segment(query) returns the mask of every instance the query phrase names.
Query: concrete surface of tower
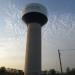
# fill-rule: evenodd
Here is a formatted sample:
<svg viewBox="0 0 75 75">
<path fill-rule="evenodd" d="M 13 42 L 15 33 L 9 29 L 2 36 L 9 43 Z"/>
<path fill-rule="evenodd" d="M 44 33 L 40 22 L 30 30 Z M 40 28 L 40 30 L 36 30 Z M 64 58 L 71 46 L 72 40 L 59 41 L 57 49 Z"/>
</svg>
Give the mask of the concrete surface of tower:
<svg viewBox="0 0 75 75">
<path fill-rule="evenodd" d="M 27 34 L 27 42 L 26 49 L 25 64 L 25 75 L 40 75 L 41 73 L 41 28 L 47 21 L 48 20 L 47 15 L 47 10 L 43 5 L 36 3 L 32 3 L 28 5 L 27 5 L 24 11 L 23 12 L 22 20 L 27 24 L 28 31 Z"/>
</svg>

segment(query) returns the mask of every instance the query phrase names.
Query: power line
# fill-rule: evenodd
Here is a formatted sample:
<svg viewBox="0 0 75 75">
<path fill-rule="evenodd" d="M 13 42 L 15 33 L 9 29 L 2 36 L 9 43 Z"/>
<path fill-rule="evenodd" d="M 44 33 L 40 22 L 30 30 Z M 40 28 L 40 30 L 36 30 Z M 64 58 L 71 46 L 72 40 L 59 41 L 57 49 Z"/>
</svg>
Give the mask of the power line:
<svg viewBox="0 0 75 75">
<path fill-rule="evenodd" d="M 75 51 L 75 49 L 60 49 L 60 51 Z"/>
</svg>

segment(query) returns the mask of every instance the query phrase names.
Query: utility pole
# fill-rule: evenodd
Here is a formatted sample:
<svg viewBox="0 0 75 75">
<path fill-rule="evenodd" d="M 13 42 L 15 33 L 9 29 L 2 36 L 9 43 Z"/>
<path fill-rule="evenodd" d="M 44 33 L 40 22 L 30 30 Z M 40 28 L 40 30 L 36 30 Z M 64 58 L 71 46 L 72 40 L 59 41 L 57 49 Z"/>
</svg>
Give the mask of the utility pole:
<svg viewBox="0 0 75 75">
<path fill-rule="evenodd" d="M 60 68 L 62 74 L 62 67 L 61 58 L 61 54 L 59 48 L 58 51 L 59 58 Z"/>
</svg>

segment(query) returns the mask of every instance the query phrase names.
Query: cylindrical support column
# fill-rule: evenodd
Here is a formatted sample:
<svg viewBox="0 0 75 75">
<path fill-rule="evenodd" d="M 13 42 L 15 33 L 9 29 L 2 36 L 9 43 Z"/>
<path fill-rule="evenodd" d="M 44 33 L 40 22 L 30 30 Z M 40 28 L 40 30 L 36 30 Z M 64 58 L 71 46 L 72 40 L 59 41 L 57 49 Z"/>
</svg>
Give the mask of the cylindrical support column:
<svg viewBox="0 0 75 75">
<path fill-rule="evenodd" d="M 25 66 L 25 75 L 40 75 L 41 71 L 41 25 L 37 23 L 30 23 L 28 26 L 27 40 L 26 53 Z"/>
</svg>

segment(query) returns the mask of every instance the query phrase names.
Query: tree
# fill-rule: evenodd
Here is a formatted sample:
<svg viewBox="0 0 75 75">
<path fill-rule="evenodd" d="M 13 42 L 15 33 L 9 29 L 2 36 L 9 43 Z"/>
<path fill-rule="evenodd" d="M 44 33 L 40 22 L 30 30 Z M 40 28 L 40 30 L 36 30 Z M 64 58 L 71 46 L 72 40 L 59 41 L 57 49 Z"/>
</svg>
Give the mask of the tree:
<svg viewBox="0 0 75 75">
<path fill-rule="evenodd" d="M 1 74 L 2 73 L 6 72 L 6 68 L 5 67 L 1 67 L 0 70 Z"/>
<path fill-rule="evenodd" d="M 51 69 L 48 73 L 48 75 L 56 75 L 56 71 L 53 69 Z"/>
<path fill-rule="evenodd" d="M 67 66 L 66 72 L 69 73 L 70 72 L 70 68 L 68 67 Z"/>
</svg>

